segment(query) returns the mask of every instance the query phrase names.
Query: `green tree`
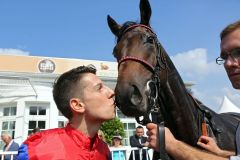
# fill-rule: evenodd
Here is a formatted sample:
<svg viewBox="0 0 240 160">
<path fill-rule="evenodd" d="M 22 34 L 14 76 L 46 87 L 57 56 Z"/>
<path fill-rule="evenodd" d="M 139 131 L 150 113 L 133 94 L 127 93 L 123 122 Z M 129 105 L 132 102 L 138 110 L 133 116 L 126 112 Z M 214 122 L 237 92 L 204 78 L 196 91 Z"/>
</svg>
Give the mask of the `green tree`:
<svg viewBox="0 0 240 160">
<path fill-rule="evenodd" d="M 123 137 L 125 136 L 124 127 L 123 123 L 121 122 L 119 118 L 114 118 L 114 119 L 103 123 L 100 129 L 103 131 L 106 141 L 109 145 L 111 145 L 112 137 L 115 135 L 119 135 Z"/>
</svg>

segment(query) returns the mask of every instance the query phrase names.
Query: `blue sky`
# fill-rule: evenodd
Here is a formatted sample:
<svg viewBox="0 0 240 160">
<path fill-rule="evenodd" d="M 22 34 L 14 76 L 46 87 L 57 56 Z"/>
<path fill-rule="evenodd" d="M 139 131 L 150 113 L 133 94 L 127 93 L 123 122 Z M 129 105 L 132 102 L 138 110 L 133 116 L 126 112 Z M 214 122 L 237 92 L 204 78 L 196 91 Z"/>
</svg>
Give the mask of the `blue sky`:
<svg viewBox="0 0 240 160">
<path fill-rule="evenodd" d="M 0 13 L 1 26 L 0 33 L 0 54 L 21 54 L 37 56 L 73 58 L 113 61 L 112 50 L 115 44 L 115 39 L 108 27 L 106 18 L 109 13 L 117 22 L 122 23 L 128 20 L 139 21 L 139 0 L 101 0 L 103 1 L 91 0 L 86 1 L 74 0 L 69 1 L 63 0 L 43 0 L 39 1 L 25 0 L 2 0 L 0 3 L 1 8 Z M 215 59 L 219 53 L 219 33 L 226 25 L 239 19 L 240 0 L 201 0 L 197 1 L 191 0 L 150 0 L 152 11 L 151 25 L 157 34 L 160 41 L 176 65 L 184 81 L 191 81 L 197 84 L 193 87 L 194 95 L 207 105 L 217 111 L 224 95 L 226 95 L 240 107 L 240 100 L 239 92 L 233 90 L 229 82 L 223 67 L 215 65 Z"/>
</svg>

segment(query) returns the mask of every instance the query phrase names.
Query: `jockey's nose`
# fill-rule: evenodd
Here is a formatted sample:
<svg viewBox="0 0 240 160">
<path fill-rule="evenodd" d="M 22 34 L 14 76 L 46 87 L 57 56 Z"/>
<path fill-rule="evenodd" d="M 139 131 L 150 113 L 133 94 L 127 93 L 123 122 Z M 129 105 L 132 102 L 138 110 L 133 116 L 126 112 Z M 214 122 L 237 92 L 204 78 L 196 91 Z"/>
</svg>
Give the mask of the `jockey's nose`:
<svg viewBox="0 0 240 160">
<path fill-rule="evenodd" d="M 111 98 L 113 98 L 115 95 L 114 91 L 112 89 L 108 87 L 107 86 L 108 90 L 108 93 Z"/>
</svg>

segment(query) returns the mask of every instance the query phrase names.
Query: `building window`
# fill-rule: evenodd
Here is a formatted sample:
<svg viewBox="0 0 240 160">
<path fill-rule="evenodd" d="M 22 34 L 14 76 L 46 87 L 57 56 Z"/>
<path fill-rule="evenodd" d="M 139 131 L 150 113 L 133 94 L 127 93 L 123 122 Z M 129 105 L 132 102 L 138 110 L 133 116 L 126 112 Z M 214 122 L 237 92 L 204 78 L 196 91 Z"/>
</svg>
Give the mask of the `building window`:
<svg viewBox="0 0 240 160">
<path fill-rule="evenodd" d="M 15 121 L 3 121 L 2 124 L 2 134 L 5 133 L 9 133 L 12 137 L 13 138 L 14 138 L 15 132 Z"/>
<path fill-rule="evenodd" d="M 129 140 L 130 136 L 131 136 L 135 134 L 136 124 L 137 123 L 122 123 L 124 124 L 125 136 L 123 140 L 123 144 L 129 146 L 130 145 L 130 141 Z"/>
<path fill-rule="evenodd" d="M 58 112 L 58 116 L 64 116 L 59 110 Z"/>
<path fill-rule="evenodd" d="M 67 125 L 67 121 L 58 121 L 58 128 L 63 128 Z"/>
<path fill-rule="evenodd" d="M 3 116 L 16 116 L 16 107 L 4 107 L 3 110 Z"/>
<path fill-rule="evenodd" d="M 123 114 L 122 111 L 117 108 L 117 117 L 120 118 L 129 118 Z"/>
<path fill-rule="evenodd" d="M 28 135 L 30 135 L 33 129 L 37 128 L 37 127 L 41 129 L 39 130 L 45 130 L 46 128 L 46 121 L 42 121 L 41 120 L 37 121 L 29 121 L 28 130 Z"/>
<path fill-rule="evenodd" d="M 38 106 L 30 106 L 29 111 L 29 115 L 46 115 L 46 107 Z"/>
</svg>

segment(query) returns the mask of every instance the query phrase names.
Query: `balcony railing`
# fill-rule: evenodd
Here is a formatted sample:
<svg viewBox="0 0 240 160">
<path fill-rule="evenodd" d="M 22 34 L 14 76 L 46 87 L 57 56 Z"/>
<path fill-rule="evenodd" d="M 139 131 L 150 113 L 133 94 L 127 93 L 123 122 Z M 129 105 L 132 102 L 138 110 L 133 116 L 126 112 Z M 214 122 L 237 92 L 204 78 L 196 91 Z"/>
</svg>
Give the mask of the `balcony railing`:
<svg viewBox="0 0 240 160">
<path fill-rule="evenodd" d="M 117 160 L 118 160 L 122 160 L 120 156 L 121 156 L 120 152 L 122 152 L 125 159 L 126 160 L 128 160 L 132 151 L 133 151 L 133 153 L 136 151 L 140 151 L 138 152 L 142 153 L 142 150 L 145 149 L 147 150 L 146 155 L 147 159 L 148 160 L 152 159 L 153 151 L 153 150 L 146 147 L 145 147 L 141 149 L 140 149 L 136 147 L 125 146 L 118 148 L 110 147 L 111 154 L 112 156 L 112 160 L 116 160 L 116 159 L 113 158 L 113 152 L 119 152 L 119 156 Z M 16 151 L 0 151 L 0 160 L 4 160 L 4 156 L 6 155 L 10 155 L 10 160 L 13 160 L 15 154 L 16 155 L 19 153 Z M 133 160 L 135 160 L 135 154 L 133 154 Z M 140 160 L 142 159 L 142 154 L 140 154 Z M 149 156 L 147 156 L 148 153 Z"/>
<path fill-rule="evenodd" d="M 112 155 L 112 160 L 128 160 L 130 156 L 131 152 L 139 151 L 139 153 L 142 153 L 143 149 L 147 150 L 146 154 L 147 160 L 151 160 L 153 155 L 153 150 L 146 147 L 145 147 L 141 149 L 136 147 L 124 146 L 122 147 L 117 148 L 113 147 L 110 147 L 111 157 Z M 114 159 L 113 155 L 114 151 L 115 153 L 118 152 L 118 154 L 116 155 L 120 156 L 116 158 L 118 159 Z M 133 154 L 133 160 L 135 160 L 135 154 Z M 142 160 L 142 154 L 140 154 L 140 160 Z M 124 159 L 123 157 L 124 155 Z"/>
<path fill-rule="evenodd" d="M 4 156 L 9 155 L 10 155 L 10 160 L 13 160 L 15 154 L 16 155 L 19 153 L 16 151 L 0 151 L 0 156 L 1 160 L 4 160 Z"/>
</svg>

